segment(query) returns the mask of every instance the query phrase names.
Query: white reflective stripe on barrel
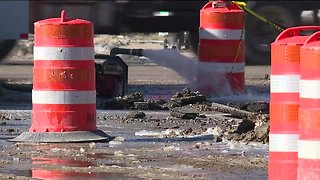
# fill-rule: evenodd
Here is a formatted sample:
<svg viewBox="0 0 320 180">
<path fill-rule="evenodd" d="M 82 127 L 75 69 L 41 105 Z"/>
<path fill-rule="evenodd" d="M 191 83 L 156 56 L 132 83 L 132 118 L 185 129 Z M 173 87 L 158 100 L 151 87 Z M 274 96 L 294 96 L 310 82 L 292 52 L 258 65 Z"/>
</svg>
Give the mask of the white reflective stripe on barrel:
<svg viewBox="0 0 320 180">
<path fill-rule="evenodd" d="M 200 72 L 211 73 L 243 73 L 245 68 L 245 63 L 226 63 L 202 62 L 198 62 L 198 69 Z"/>
<path fill-rule="evenodd" d="M 96 102 L 96 91 L 43 91 L 33 90 L 32 93 L 32 103 L 35 104 L 95 104 Z"/>
<path fill-rule="evenodd" d="M 92 47 L 43 47 L 35 46 L 34 49 L 34 60 L 82 60 L 93 60 L 94 58 L 94 48 Z"/>
<path fill-rule="evenodd" d="M 320 159 L 320 141 L 301 140 L 298 140 L 298 158 L 309 159 Z"/>
<path fill-rule="evenodd" d="M 271 75 L 270 78 L 270 92 L 273 93 L 299 93 L 299 81 L 300 75 Z"/>
<path fill-rule="evenodd" d="M 297 152 L 298 150 L 297 146 L 298 134 L 269 134 L 269 152 Z"/>
<path fill-rule="evenodd" d="M 320 80 L 300 80 L 299 85 L 300 83 L 300 98 L 310 98 L 319 99 L 320 97 Z"/>
<path fill-rule="evenodd" d="M 231 30 L 233 29 L 204 29 L 200 28 L 199 31 L 199 38 L 202 39 L 219 40 L 238 40 L 242 39 L 243 41 L 245 34 L 245 30 L 241 29 Z"/>
</svg>

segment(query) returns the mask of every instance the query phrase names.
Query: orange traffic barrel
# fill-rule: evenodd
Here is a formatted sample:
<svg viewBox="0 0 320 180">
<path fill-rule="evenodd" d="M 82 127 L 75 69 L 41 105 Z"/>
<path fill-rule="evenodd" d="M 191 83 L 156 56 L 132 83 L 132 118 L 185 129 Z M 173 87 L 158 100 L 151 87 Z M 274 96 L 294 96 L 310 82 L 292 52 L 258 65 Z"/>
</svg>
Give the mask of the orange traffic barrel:
<svg viewBox="0 0 320 180">
<path fill-rule="evenodd" d="M 198 88 L 203 94 L 215 96 L 235 94 L 240 94 L 245 92 L 245 78 L 244 70 L 245 66 L 244 55 L 244 11 L 230 1 L 211 1 L 204 6 L 200 11 L 199 43 L 198 48 L 198 55 L 199 59 L 198 64 L 198 72 L 196 78 Z"/>
<path fill-rule="evenodd" d="M 275 41 L 271 45 L 271 65 L 270 88 L 270 122 L 269 145 L 269 179 L 297 179 L 297 168 L 298 154 L 297 143 L 299 131 L 298 124 L 299 92 L 300 64 L 300 47 L 302 46 L 309 36 L 303 36 L 299 34 L 306 30 L 320 30 L 320 26 L 302 26 L 296 27 L 289 28 L 279 34 Z"/>
<path fill-rule="evenodd" d="M 107 140 L 110 137 L 96 128 L 96 103 L 95 74 L 93 32 L 93 24 L 89 21 L 78 19 L 70 19 L 66 16 L 65 11 L 61 11 L 61 18 L 53 18 L 39 21 L 34 23 L 34 58 L 33 79 L 32 102 L 32 124 L 28 133 L 24 133 L 13 140 L 18 141 L 57 142 L 70 142 L 93 141 Z"/>
<path fill-rule="evenodd" d="M 308 38 L 300 50 L 301 56 L 300 71 L 300 96 L 299 119 L 299 128 L 298 151 L 298 180 L 309 179 L 320 179 L 320 32 L 316 32 Z"/>
</svg>

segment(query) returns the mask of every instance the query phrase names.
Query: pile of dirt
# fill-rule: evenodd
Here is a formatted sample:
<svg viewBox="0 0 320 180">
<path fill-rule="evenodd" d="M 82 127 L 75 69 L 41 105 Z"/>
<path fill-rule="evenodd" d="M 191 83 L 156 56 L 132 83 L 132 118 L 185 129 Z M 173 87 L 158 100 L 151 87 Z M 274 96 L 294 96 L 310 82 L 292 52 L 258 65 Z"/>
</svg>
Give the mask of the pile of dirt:
<svg viewBox="0 0 320 180">
<path fill-rule="evenodd" d="M 190 135 L 202 134 L 206 132 L 211 132 L 212 129 L 219 129 L 221 131 L 217 137 L 233 141 L 239 141 L 247 143 L 254 141 L 264 143 L 268 143 L 269 123 L 269 106 L 268 102 L 254 102 L 221 104 L 207 101 L 206 97 L 199 92 L 194 92 L 187 88 L 185 88 L 180 92 L 175 93 L 169 101 L 159 100 L 145 100 L 142 93 L 135 92 L 127 96 L 114 98 L 105 102 L 104 107 L 106 109 L 126 109 L 137 110 L 132 112 L 126 117 L 120 118 L 119 120 L 128 124 L 133 123 L 148 123 L 152 126 L 158 129 L 180 129 Z M 170 110 L 170 116 L 162 119 L 147 119 L 146 115 L 143 112 L 143 110 Z M 229 114 L 220 118 L 206 117 L 204 114 L 209 112 L 214 111 Z M 111 117 L 105 117 L 106 120 Z"/>
</svg>

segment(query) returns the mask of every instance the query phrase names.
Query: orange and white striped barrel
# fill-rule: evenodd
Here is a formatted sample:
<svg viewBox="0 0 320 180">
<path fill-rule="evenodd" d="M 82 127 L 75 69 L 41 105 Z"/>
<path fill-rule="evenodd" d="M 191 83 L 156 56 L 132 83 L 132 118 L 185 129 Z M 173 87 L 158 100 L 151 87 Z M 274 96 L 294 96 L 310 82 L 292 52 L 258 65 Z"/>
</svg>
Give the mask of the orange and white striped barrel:
<svg viewBox="0 0 320 180">
<path fill-rule="evenodd" d="M 213 2 L 211 1 L 204 6 L 200 11 L 199 43 L 198 48 L 198 58 L 199 56 L 197 80 L 198 88 L 204 95 L 220 95 L 226 91 L 230 91 L 230 94 L 237 94 L 244 93 L 245 89 L 245 81 L 244 70 L 245 66 L 244 57 L 244 12 L 236 5 L 228 1 L 219 1 Z"/>
<path fill-rule="evenodd" d="M 35 32 L 34 37 L 34 65 L 33 72 L 32 111 L 32 125 L 28 132 L 56 132 L 79 131 L 92 131 L 96 130 L 96 101 L 95 78 L 93 31 L 93 24 L 89 21 L 78 19 L 68 19 L 63 10 L 60 18 L 52 18 L 35 22 L 34 25 Z"/>
<path fill-rule="evenodd" d="M 308 38 L 308 36 L 300 36 L 301 31 L 306 30 L 320 30 L 318 26 L 303 26 L 299 27 L 295 27 L 289 28 L 279 34 L 275 41 L 271 45 L 271 65 L 270 88 L 270 122 L 269 145 L 269 179 L 296 179 L 297 175 L 297 163 L 298 159 L 297 154 L 298 154 L 297 143 L 299 131 L 298 126 L 299 91 L 300 65 L 300 48 Z"/>
<path fill-rule="evenodd" d="M 300 96 L 299 119 L 299 128 L 298 151 L 298 180 L 311 179 L 320 179 L 320 32 L 316 32 L 308 38 L 300 50 L 301 56 L 301 60 L 300 69 L 301 73 L 300 80 Z"/>
</svg>

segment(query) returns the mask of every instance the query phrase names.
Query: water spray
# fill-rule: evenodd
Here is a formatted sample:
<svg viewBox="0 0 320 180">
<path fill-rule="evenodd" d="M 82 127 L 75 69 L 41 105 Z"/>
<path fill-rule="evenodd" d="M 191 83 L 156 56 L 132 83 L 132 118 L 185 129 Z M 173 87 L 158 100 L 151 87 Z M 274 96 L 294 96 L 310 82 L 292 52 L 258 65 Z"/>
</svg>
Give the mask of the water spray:
<svg viewBox="0 0 320 180">
<path fill-rule="evenodd" d="M 199 85 L 204 85 L 209 87 L 214 90 L 216 87 L 220 87 L 221 91 L 212 91 L 212 94 L 206 94 L 206 96 L 225 96 L 233 94 L 232 89 L 231 91 L 230 85 L 224 75 L 219 72 L 219 69 L 210 69 L 210 74 L 207 73 L 207 77 L 202 79 L 200 82 L 197 78 L 198 71 L 203 71 L 203 69 L 208 69 L 197 62 L 200 61 L 195 57 L 189 57 L 182 54 L 176 49 L 136 49 L 116 48 L 118 47 L 111 49 L 110 54 L 111 57 L 115 57 L 119 54 L 125 54 L 135 56 L 143 56 L 151 60 L 161 66 L 171 69 L 186 80 L 189 88 L 197 91 Z"/>
</svg>

